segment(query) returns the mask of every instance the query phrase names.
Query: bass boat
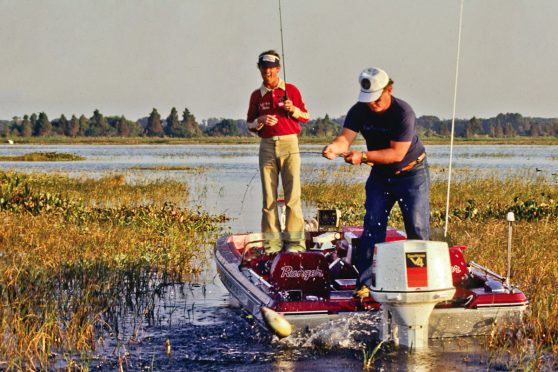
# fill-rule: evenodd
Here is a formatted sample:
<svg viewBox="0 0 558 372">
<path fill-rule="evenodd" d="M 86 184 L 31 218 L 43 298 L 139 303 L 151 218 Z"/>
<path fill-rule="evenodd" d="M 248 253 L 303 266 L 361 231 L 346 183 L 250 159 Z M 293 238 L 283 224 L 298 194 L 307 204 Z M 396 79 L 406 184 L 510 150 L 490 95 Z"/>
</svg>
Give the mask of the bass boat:
<svg viewBox="0 0 558 372">
<path fill-rule="evenodd" d="M 529 303 L 525 294 L 505 278 L 474 262 L 464 260 L 465 246 L 449 246 L 443 242 L 407 240 L 404 232 L 391 228 L 387 230 L 386 242 L 375 245 L 372 296 L 360 298 L 354 296 L 358 273 L 352 262 L 353 250 L 364 230 L 359 226 L 347 226 L 337 229 L 337 211 L 319 211 L 318 231 L 306 232 L 307 251 L 300 253 L 280 253 L 272 256 L 265 253 L 262 234 L 235 234 L 222 237 L 215 244 L 216 266 L 223 284 L 240 305 L 264 325 L 263 307 L 279 314 L 297 328 L 311 328 L 327 321 L 361 312 L 374 312 L 384 309 L 384 338 L 398 332 L 401 343 L 417 347 L 428 344 L 428 338 L 456 337 L 488 334 L 496 323 L 520 320 Z"/>
</svg>

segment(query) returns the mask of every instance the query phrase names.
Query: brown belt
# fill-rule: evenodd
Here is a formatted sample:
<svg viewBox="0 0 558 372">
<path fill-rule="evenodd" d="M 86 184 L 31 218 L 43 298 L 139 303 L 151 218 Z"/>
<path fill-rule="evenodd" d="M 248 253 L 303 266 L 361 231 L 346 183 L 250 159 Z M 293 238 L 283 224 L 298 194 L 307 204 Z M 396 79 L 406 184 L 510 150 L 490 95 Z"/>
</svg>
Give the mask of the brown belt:
<svg viewBox="0 0 558 372">
<path fill-rule="evenodd" d="M 426 157 L 426 153 L 422 153 L 416 160 L 412 161 L 400 170 L 394 172 L 396 173 L 393 174 L 397 175 L 403 172 L 410 170 L 416 166 L 417 165 L 423 162 Z"/>
</svg>

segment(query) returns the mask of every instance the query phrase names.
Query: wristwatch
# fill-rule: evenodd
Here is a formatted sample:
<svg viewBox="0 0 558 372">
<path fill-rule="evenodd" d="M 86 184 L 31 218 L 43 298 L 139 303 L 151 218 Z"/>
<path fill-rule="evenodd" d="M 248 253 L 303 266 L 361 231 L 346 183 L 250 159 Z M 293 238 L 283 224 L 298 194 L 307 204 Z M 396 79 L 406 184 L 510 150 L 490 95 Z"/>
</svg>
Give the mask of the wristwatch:
<svg viewBox="0 0 558 372">
<path fill-rule="evenodd" d="M 361 164 L 368 164 L 368 160 L 367 157 L 366 152 L 362 152 L 361 155 Z"/>
<path fill-rule="evenodd" d="M 375 165 L 374 164 L 373 162 L 369 161 L 367 157 L 367 153 L 363 151 L 361 154 L 361 164 L 365 164 L 371 166 Z"/>
</svg>

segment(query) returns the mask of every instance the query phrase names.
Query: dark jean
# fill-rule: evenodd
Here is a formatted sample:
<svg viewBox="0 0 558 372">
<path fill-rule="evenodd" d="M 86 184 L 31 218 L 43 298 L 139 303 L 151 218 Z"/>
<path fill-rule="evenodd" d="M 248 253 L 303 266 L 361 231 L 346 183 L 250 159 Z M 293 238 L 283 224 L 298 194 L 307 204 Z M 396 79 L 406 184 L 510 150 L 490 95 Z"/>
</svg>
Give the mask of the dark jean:
<svg viewBox="0 0 558 372">
<path fill-rule="evenodd" d="M 429 196 L 430 182 L 428 165 L 425 161 L 410 170 L 394 176 L 388 176 L 377 174 L 373 168 L 366 184 L 366 198 L 365 205 L 366 213 L 364 219 L 364 231 L 359 243 L 354 263 L 359 273 L 358 284 L 371 285 L 372 264 L 374 247 L 376 243 L 385 241 L 388 217 L 396 201 L 401 210 L 408 239 L 428 240 L 430 235 L 430 221 Z"/>
</svg>

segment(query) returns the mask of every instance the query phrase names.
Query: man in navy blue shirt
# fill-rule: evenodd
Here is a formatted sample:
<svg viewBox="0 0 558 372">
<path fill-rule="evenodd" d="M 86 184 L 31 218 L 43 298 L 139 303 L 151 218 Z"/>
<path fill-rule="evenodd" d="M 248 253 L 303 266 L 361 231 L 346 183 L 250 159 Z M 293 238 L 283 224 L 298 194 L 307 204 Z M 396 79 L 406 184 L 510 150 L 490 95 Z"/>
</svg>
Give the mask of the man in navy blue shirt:
<svg viewBox="0 0 558 372">
<path fill-rule="evenodd" d="M 419 140 L 416 130 L 416 117 L 412 108 L 404 101 L 392 95 L 393 83 L 385 71 L 374 67 L 363 70 L 359 76 L 360 91 L 358 102 L 351 107 L 346 117 L 342 131 L 332 142 L 323 149 L 322 155 L 331 160 L 341 154 L 347 163 L 354 165 L 365 164 L 372 166 L 365 188 L 366 192 L 364 230 L 356 254 L 355 262 L 359 275 L 356 294 L 361 297 L 369 296 L 368 288 L 371 284 L 372 264 L 374 244 L 385 241 L 388 217 L 396 201 L 401 210 L 408 239 L 428 240 L 430 235 L 429 222 L 429 192 L 430 180 L 424 145 Z M 349 148 L 359 133 L 363 135 L 368 151 L 354 151 Z"/>
</svg>

